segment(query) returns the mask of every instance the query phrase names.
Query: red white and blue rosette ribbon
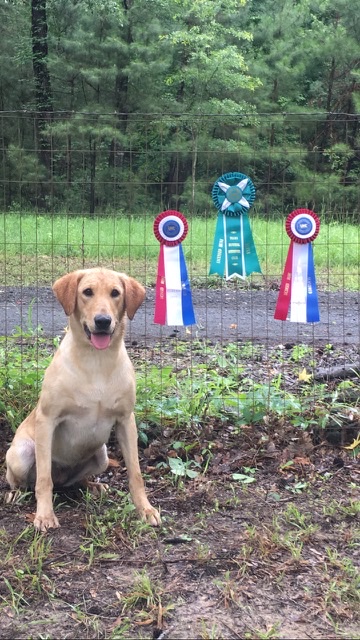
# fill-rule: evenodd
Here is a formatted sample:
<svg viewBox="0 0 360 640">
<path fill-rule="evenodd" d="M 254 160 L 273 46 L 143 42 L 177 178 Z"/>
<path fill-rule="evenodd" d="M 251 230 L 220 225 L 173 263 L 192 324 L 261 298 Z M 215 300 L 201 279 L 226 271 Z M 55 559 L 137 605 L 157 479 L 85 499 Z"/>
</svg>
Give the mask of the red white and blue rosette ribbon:
<svg viewBox="0 0 360 640">
<path fill-rule="evenodd" d="M 319 322 L 320 317 L 312 245 L 312 241 L 317 237 L 320 229 L 320 220 L 313 211 L 306 209 L 297 209 L 290 214 L 285 223 L 286 231 L 291 240 L 280 287 L 274 318 L 278 320 L 286 320 L 289 313 L 289 320 L 293 322 L 303 322 L 308 323 Z"/>
<path fill-rule="evenodd" d="M 155 306 L 154 322 L 161 325 L 181 325 L 188 326 L 196 323 L 193 307 L 191 291 L 187 271 L 185 259 L 181 243 L 186 237 L 188 230 L 188 224 L 184 215 L 177 211 L 168 210 L 159 214 L 154 221 L 154 233 L 160 244 L 156 285 Z"/>
<path fill-rule="evenodd" d="M 209 273 L 224 276 L 227 280 L 234 277 L 244 278 L 254 272 L 262 273 L 257 255 L 249 221 L 248 212 L 255 199 L 255 188 L 250 178 L 244 174 L 235 172 L 223 174 L 214 184 L 212 191 L 212 197 L 215 205 L 218 210 L 218 215 Z"/>
</svg>

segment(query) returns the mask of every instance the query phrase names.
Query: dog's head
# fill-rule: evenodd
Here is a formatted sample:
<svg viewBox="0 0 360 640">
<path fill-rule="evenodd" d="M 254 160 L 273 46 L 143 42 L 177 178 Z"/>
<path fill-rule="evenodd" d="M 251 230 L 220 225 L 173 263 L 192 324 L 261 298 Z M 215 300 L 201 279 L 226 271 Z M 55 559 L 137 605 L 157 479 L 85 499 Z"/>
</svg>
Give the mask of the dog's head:
<svg viewBox="0 0 360 640">
<path fill-rule="evenodd" d="M 145 297 L 145 288 L 134 279 L 125 274 L 102 268 L 79 270 L 63 276 L 54 283 L 53 290 L 57 298 L 63 307 L 66 315 L 71 316 L 71 326 L 81 328 L 83 336 L 97 349 L 105 349 L 110 346 L 113 338 L 122 334 L 124 324 L 123 319 L 126 311 L 128 317 L 132 319 Z"/>
</svg>

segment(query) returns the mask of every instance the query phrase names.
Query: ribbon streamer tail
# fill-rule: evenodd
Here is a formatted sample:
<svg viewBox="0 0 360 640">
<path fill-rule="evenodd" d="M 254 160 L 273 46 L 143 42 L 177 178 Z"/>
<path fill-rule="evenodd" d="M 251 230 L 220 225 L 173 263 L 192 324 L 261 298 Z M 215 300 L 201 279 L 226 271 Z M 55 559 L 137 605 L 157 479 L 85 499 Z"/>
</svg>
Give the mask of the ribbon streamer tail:
<svg viewBox="0 0 360 640">
<path fill-rule="evenodd" d="M 290 303 L 291 295 L 292 275 L 293 253 L 293 242 L 291 242 L 288 253 L 282 278 L 277 302 L 274 315 L 275 319 L 284 321 L 287 319 L 288 311 Z"/>
<path fill-rule="evenodd" d="M 192 301 L 192 297 L 183 250 L 181 245 L 170 247 L 161 244 L 158 265 L 158 270 L 155 301 L 155 309 L 154 322 L 158 324 L 175 326 L 196 324 Z"/>
<path fill-rule="evenodd" d="M 156 285 L 155 300 L 155 304 L 154 323 L 162 325 L 166 325 L 166 282 L 165 275 L 164 252 L 164 248 L 161 244 L 160 251 L 158 261 L 158 268 Z"/>
<path fill-rule="evenodd" d="M 191 325 L 196 323 L 193 307 L 191 290 L 186 265 L 185 259 L 182 247 L 182 245 L 179 245 L 180 263 L 181 285 L 182 305 L 183 325 L 186 326 Z"/>
<path fill-rule="evenodd" d="M 309 244 L 308 257 L 308 269 L 307 292 L 307 322 L 319 322 L 320 320 L 319 307 L 314 264 L 312 244 Z"/>
<path fill-rule="evenodd" d="M 308 252 L 309 244 L 299 244 L 294 241 L 293 252 L 292 279 L 292 285 L 290 309 L 290 322 L 306 322 L 307 312 L 307 293 L 308 271 Z"/>
<path fill-rule="evenodd" d="M 254 272 L 258 273 L 262 273 L 255 246 L 251 229 L 249 218 L 247 214 L 242 214 L 241 219 L 242 217 L 243 244 L 245 267 L 245 271 L 244 275 L 249 275 Z"/>
</svg>

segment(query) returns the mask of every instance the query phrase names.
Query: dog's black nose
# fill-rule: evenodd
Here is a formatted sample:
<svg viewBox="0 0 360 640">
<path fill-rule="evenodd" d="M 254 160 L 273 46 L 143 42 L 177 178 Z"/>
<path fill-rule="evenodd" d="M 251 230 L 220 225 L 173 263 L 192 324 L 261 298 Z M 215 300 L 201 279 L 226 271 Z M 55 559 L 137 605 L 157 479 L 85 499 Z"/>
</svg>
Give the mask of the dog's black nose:
<svg viewBox="0 0 360 640">
<path fill-rule="evenodd" d="M 108 315 L 98 314 L 94 317 L 95 327 L 97 331 L 107 331 L 109 328 L 111 324 L 111 316 Z"/>
</svg>

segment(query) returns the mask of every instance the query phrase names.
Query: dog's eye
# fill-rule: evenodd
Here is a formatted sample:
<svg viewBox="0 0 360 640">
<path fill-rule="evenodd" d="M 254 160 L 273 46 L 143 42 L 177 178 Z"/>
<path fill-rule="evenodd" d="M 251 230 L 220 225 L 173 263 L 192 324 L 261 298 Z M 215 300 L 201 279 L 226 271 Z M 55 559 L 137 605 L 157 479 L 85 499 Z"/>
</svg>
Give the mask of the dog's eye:
<svg viewBox="0 0 360 640">
<path fill-rule="evenodd" d="M 115 298 L 119 296 L 120 296 L 120 292 L 116 289 L 112 289 L 111 293 L 111 297 Z"/>
<path fill-rule="evenodd" d="M 87 297 L 89 297 L 93 296 L 93 290 L 91 288 L 87 288 L 83 290 L 83 294 Z"/>
</svg>

